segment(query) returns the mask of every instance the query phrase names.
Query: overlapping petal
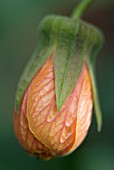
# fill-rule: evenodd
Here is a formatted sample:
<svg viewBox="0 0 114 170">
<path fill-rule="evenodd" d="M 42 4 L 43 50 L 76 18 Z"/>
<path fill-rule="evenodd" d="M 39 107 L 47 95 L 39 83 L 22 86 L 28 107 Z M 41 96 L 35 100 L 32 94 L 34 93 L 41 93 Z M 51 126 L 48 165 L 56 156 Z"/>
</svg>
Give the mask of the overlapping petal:
<svg viewBox="0 0 114 170">
<path fill-rule="evenodd" d="M 71 152 L 78 147 L 85 137 L 91 122 L 92 110 L 92 106 L 91 85 L 89 75 L 86 65 L 83 65 L 82 71 L 76 85 L 73 90 L 64 103 L 59 113 L 56 104 L 55 86 L 54 79 L 55 81 L 54 74 L 53 57 L 50 57 L 44 65 L 38 72 L 33 79 L 30 84 L 24 95 L 20 108 L 19 113 L 14 116 L 18 123 L 18 128 L 15 129 L 18 139 L 19 137 L 20 142 L 27 151 L 33 154 L 38 154 L 42 157 L 49 159 L 52 156 L 63 155 L 67 154 Z"/>
</svg>

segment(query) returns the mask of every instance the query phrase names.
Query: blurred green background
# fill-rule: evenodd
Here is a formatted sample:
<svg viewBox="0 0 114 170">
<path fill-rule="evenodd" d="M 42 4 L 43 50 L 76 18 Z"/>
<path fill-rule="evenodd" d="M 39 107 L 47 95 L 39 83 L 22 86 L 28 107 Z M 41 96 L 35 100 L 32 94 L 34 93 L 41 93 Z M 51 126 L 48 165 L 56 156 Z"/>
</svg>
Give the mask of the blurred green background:
<svg viewBox="0 0 114 170">
<path fill-rule="evenodd" d="M 42 18 L 48 14 L 53 14 L 70 15 L 74 5 L 79 1 L 73 0 L 5 0 L 0 0 L 0 78 L 1 76 L 0 83 L 0 170 L 54 170 L 70 170 L 114 170 L 114 0 L 98 0 L 88 9 L 83 18 L 88 21 L 100 27 L 103 31 L 105 35 L 105 43 L 104 48 L 97 59 L 97 78 L 101 104 L 103 115 L 103 128 L 101 133 L 97 133 L 96 126 L 95 117 L 93 113 L 93 121 L 90 130 L 86 139 L 83 143 L 74 153 L 69 156 L 62 158 L 54 159 L 50 161 L 36 160 L 35 158 L 31 158 L 19 145 L 15 137 L 13 130 L 13 112 L 15 96 L 15 93 L 19 78 L 25 65 L 35 48 L 37 43 L 37 33 L 38 25 Z"/>
</svg>

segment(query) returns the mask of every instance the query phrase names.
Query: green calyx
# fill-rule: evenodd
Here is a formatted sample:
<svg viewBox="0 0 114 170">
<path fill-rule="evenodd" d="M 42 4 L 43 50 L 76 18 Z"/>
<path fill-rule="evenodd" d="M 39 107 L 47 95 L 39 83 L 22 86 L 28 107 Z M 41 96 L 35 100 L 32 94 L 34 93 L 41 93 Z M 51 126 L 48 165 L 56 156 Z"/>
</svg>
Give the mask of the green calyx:
<svg viewBox="0 0 114 170">
<path fill-rule="evenodd" d="M 38 47 L 32 57 L 28 63 L 22 76 L 19 83 L 16 96 L 16 108 L 18 111 L 23 95 L 26 90 L 32 79 L 38 71 L 43 65 L 46 61 L 51 55 L 53 52 L 53 54 L 55 81 L 56 104 L 59 112 L 64 102 L 71 92 L 76 84 L 77 81 L 81 72 L 83 63 L 86 63 L 90 72 L 91 82 L 92 80 L 93 94 L 94 102 L 96 110 L 98 114 L 97 116 L 98 128 L 100 131 L 101 123 L 101 115 L 99 106 L 98 97 L 94 75 L 93 71 L 94 69 L 94 60 L 96 55 L 101 47 L 103 42 L 103 38 L 101 32 L 95 27 L 79 19 L 73 19 L 66 17 L 56 16 L 52 15 L 54 16 L 49 16 L 44 19 L 41 23 L 39 29 L 39 42 Z"/>
</svg>

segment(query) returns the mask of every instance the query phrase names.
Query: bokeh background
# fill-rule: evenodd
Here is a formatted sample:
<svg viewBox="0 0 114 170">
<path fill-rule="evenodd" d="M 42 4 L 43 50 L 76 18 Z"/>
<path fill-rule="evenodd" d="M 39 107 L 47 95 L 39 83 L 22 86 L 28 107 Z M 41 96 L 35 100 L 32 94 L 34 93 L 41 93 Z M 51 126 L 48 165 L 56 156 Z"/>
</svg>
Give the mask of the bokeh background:
<svg viewBox="0 0 114 170">
<path fill-rule="evenodd" d="M 62 158 L 54 159 L 50 161 L 37 160 L 29 156 L 19 145 L 15 137 L 13 130 L 13 112 L 15 96 L 15 93 L 19 78 L 26 63 L 29 58 L 33 52 L 36 46 L 38 37 L 37 36 L 38 25 L 42 18 L 48 14 L 53 14 L 70 15 L 73 8 L 78 1 L 74 0 L 4 0 L 0 0 L 0 170 L 64 170 L 114 170 L 114 0 L 97 0 L 87 11 L 83 17 L 86 20 L 98 26 L 103 30 L 105 37 L 105 43 L 104 48 L 97 58 L 97 79 L 100 96 L 101 105 L 103 114 L 103 128 L 101 133 L 97 133 L 96 127 L 96 123 L 94 113 L 93 116 L 93 121 L 90 130 L 86 139 L 83 143 L 74 153 L 69 156 Z"/>
</svg>

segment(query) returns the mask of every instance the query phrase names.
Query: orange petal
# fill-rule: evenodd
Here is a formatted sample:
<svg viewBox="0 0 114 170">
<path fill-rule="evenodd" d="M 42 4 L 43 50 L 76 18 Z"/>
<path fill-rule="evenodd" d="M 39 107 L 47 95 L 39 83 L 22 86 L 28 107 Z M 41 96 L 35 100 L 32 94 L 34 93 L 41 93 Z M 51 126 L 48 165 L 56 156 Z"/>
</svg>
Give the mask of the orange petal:
<svg viewBox="0 0 114 170">
<path fill-rule="evenodd" d="M 26 151 L 30 153 L 32 155 L 39 155 L 39 157 L 42 157 L 46 159 L 50 159 L 52 156 L 48 148 L 42 144 L 39 140 L 37 140 L 30 130 L 28 125 L 28 121 L 26 117 L 26 112 L 27 100 L 27 96 L 29 89 L 30 88 L 28 88 L 24 96 L 21 104 L 20 109 L 18 113 L 15 112 L 14 115 L 14 128 L 16 136 L 20 143 Z"/>
<path fill-rule="evenodd" d="M 90 78 L 89 77 L 88 71 L 85 65 L 83 67 L 82 72 L 77 83 L 75 87 L 64 103 L 60 111 L 61 112 L 58 112 L 56 104 L 55 88 L 54 75 L 53 58 L 51 56 L 49 59 L 40 70 L 36 75 L 32 81 L 29 87 L 29 91 L 27 97 L 27 106 L 26 110 L 29 128 L 36 138 L 40 141 L 50 150 L 53 155 L 63 155 L 73 151 L 82 141 L 85 137 L 87 133 L 91 120 L 92 105 L 91 90 Z"/>
<path fill-rule="evenodd" d="M 81 90 L 78 102 L 77 113 L 77 118 L 76 131 L 75 142 L 74 144 L 67 154 L 71 153 L 75 149 L 81 144 L 86 136 L 91 123 L 92 115 L 92 108 L 93 104 L 92 97 L 91 88 L 91 84 L 88 70 L 87 69 L 86 65 L 84 65 L 82 71 L 81 75 L 79 79 L 79 82 L 82 77 L 83 79 L 83 80 L 81 84 Z"/>
</svg>

